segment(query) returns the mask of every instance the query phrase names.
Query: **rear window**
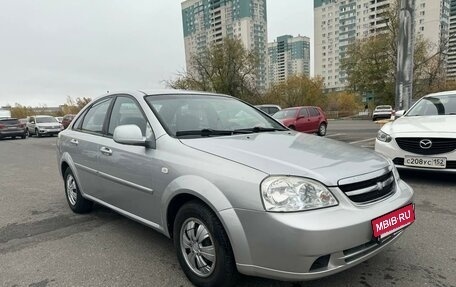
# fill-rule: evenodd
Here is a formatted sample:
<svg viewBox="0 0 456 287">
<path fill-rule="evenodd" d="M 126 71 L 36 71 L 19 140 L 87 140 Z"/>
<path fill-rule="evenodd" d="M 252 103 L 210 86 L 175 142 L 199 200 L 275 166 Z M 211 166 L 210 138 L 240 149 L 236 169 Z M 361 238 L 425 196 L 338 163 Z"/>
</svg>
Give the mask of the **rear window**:
<svg viewBox="0 0 456 287">
<path fill-rule="evenodd" d="M 384 105 L 380 106 L 377 106 L 376 109 L 392 109 L 392 107 L 388 105 Z"/>
<path fill-rule="evenodd" d="M 13 125 L 21 123 L 18 121 L 20 120 L 14 119 L 1 119 L 0 122 L 0 124 L 9 125 Z"/>
</svg>

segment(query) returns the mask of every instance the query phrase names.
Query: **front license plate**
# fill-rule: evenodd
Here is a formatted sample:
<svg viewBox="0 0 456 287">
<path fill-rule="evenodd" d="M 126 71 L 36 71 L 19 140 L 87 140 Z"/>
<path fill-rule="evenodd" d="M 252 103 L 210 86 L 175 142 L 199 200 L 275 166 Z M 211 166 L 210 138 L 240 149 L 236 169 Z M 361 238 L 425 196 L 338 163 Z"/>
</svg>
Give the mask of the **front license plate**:
<svg viewBox="0 0 456 287">
<path fill-rule="evenodd" d="M 446 168 L 446 160 L 448 159 L 441 157 L 423 157 L 409 156 L 405 156 L 404 163 L 405 166 L 421 167 L 438 168 Z"/>
<path fill-rule="evenodd" d="M 415 221 L 414 205 L 410 204 L 406 206 L 379 217 L 371 221 L 373 232 L 374 237 L 381 239 L 399 230 L 411 224 Z"/>
</svg>

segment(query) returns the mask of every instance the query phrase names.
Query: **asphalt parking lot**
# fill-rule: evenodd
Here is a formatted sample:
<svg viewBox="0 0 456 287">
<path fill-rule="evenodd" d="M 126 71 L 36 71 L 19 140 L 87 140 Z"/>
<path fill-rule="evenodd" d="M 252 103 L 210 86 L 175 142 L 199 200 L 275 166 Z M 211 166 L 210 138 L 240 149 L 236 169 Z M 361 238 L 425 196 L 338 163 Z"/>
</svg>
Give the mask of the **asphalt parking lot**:
<svg viewBox="0 0 456 287">
<path fill-rule="evenodd" d="M 0 140 L 0 286 L 7 286 L 191 286 L 181 271 L 174 253 L 172 242 L 157 232 L 97 205 L 93 212 L 87 215 L 74 215 L 68 207 L 64 195 L 63 183 L 58 172 L 55 148 L 56 138 L 32 138 L 24 140 Z M 402 171 L 400 176 L 414 188 L 417 220 L 396 244 L 377 256 L 349 270 L 321 280 L 302 282 L 283 282 L 243 276 L 238 286 L 278 286 L 282 287 L 345 286 L 431 286 L 456 287 L 456 175 L 426 172 Z M 380 126 L 370 121 L 343 120 L 329 122 L 328 137 L 365 148 L 373 148 L 375 136 Z"/>
</svg>

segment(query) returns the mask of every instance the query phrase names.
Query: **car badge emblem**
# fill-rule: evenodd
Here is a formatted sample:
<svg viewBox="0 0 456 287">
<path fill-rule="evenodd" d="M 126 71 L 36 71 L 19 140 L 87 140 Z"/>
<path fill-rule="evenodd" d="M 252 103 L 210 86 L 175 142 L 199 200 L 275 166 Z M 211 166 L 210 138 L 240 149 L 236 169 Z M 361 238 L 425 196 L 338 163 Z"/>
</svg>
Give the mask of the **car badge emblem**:
<svg viewBox="0 0 456 287">
<path fill-rule="evenodd" d="M 379 191 L 383 189 L 383 183 L 382 182 L 378 182 L 376 184 L 378 192 Z"/>
<path fill-rule="evenodd" d="M 432 146 L 432 141 L 428 139 L 424 139 L 420 141 L 419 144 L 422 149 L 430 149 Z"/>
</svg>

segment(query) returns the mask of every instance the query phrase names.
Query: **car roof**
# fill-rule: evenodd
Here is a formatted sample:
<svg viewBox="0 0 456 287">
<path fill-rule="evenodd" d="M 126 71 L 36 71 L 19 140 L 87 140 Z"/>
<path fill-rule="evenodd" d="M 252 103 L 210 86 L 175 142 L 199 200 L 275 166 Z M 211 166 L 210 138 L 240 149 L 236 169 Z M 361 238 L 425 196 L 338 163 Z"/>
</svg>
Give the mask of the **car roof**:
<svg viewBox="0 0 456 287">
<path fill-rule="evenodd" d="M 7 117 L 3 118 L 0 118 L 0 121 L 7 120 L 19 120 L 17 118 Z"/>
<path fill-rule="evenodd" d="M 449 95 L 456 96 L 456 90 L 451 90 L 453 91 L 447 91 L 434 93 L 426 95 L 423 97 L 428 97 L 443 96 L 447 96 Z"/>
</svg>

